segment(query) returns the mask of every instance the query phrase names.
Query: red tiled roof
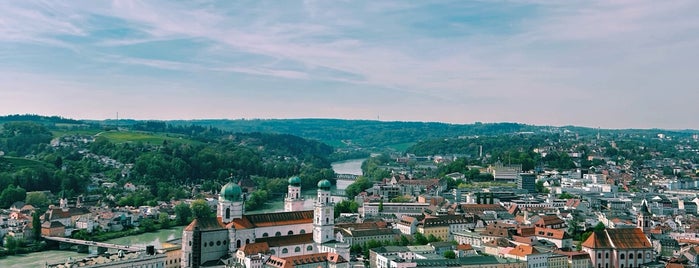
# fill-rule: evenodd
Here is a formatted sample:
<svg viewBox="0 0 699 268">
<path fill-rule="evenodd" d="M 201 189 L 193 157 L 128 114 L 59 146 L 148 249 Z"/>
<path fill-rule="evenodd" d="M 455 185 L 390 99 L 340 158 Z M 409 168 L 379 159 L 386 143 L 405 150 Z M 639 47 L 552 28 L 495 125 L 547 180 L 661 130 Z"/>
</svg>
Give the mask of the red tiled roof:
<svg viewBox="0 0 699 268">
<path fill-rule="evenodd" d="M 519 245 L 509 251 L 509 254 L 512 255 L 523 257 L 527 256 L 527 255 L 539 253 L 536 249 L 531 246 L 527 245 Z"/>
<path fill-rule="evenodd" d="M 318 253 L 314 254 L 311 254 L 294 256 L 281 258 L 276 256 L 271 256 L 264 265 L 274 267 L 281 268 L 292 268 L 292 267 L 317 263 L 329 262 L 334 264 L 348 262 L 341 256 L 335 253 Z"/>
<path fill-rule="evenodd" d="M 196 229 L 200 231 L 220 230 L 224 230 L 227 228 L 216 218 L 205 218 L 203 219 L 195 219 L 183 230 L 188 231 L 193 231 Z"/>
<path fill-rule="evenodd" d="M 241 251 L 246 255 L 251 255 L 259 253 L 265 253 L 269 251 L 269 247 L 268 243 L 264 242 L 257 242 L 255 243 L 247 244 L 243 245 L 240 249 L 237 249 Z"/>
<path fill-rule="evenodd" d="M 312 232 L 307 234 L 302 234 L 285 236 L 273 237 L 259 238 L 255 240 L 258 243 L 266 242 L 270 247 L 275 247 L 293 245 L 308 244 L 313 243 L 313 236 Z"/>
<path fill-rule="evenodd" d="M 581 245 L 584 247 L 596 249 L 605 248 L 628 249 L 643 249 L 652 247 L 650 242 L 643 232 L 641 228 L 621 228 L 619 229 L 606 229 L 600 232 L 593 232 L 592 235 Z"/>
</svg>

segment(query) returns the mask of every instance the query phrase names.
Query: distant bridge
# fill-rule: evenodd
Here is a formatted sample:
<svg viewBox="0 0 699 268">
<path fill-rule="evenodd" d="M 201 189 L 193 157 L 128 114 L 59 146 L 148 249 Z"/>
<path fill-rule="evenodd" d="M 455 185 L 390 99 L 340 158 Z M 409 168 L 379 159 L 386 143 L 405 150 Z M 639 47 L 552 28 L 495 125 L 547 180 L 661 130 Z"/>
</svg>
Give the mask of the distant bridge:
<svg viewBox="0 0 699 268">
<path fill-rule="evenodd" d="M 106 243 L 76 239 L 60 237 L 46 236 L 41 236 L 45 239 L 55 241 L 62 243 L 74 244 L 76 245 L 101 248 L 121 250 L 124 251 L 133 251 L 131 252 L 139 251 L 143 251 L 146 249 L 141 247 L 136 246 L 122 245 Z"/>
</svg>

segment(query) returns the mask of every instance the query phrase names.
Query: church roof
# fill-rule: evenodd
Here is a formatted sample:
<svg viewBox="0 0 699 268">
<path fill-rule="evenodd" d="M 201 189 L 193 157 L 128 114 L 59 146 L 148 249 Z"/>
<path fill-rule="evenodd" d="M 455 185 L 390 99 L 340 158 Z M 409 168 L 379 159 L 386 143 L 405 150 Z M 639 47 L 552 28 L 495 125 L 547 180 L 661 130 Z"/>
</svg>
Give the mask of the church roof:
<svg viewBox="0 0 699 268">
<path fill-rule="evenodd" d="M 641 228 L 621 228 L 619 229 L 608 229 L 598 232 L 593 232 L 587 240 L 582 245 L 583 247 L 596 249 L 605 248 L 628 249 L 648 248 L 652 247 L 650 242 L 643 232 Z"/>
<path fill-rule="evenodd" d="M 265 253 L 269 251 L 269 244 L 265 242 L 255 242 L 257 243 L 246 244 L 244 245 L 240 248 L 238 250 L 243 252 L 246 255 L 250 255 L 260 253 Z"/>
<path fill-rule="evenodd" d="M 189 232 L 196 230 L 202 231 L 221 230 L 225 230 L 226 227 L 216 218 L 205 218 L 201 219 L 195 219 L 183 230 L 186 231 L 191 231 Z"/>
<path fill-rule="evenodd" d="M 307 211 L 279 212 L 275 213 L 257 214 L 246 215 L 244 216 L 253 226 L 258 227 L 263 227 L 285 225 L 298 224 L 313 223 L 314 210 L 309 210 Z"/>
<path fill-rule="evenodd" d="M 313 236 L 312 232 L 307 234 L 300 234 L 296 235 L 280 236 L 260 238 L 256 238 L 256 243 L 267 243 L 271 247 L 275 247 L 295 245 L 308 244 L 313 243 Z"/>
</svg>

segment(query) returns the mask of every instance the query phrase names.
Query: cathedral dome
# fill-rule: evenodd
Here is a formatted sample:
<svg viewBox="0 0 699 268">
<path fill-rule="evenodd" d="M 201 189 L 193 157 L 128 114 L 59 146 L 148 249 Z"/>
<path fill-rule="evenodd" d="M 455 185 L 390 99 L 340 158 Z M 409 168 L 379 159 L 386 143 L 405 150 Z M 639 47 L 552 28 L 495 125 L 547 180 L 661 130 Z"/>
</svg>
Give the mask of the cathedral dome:
<svg viewBox="0 0 699 268">
<path fill-rule="evenodd" d="M 318 182 L 317 187 L 322 190 L 330 190 L 331 186 L 331 182 L 325 179 Z"/>
<path fill-rule="evenodd" d="M 299 187 L 301 186 L 301 181 L 300 177 L 296 176 L 290 177 L 288 181 L 289 185 Z"/>
<path fill-rule="evenodd" d="M 230 182 L 225 185 L 222 188 L 220 192 L 220 198 L 224 199 L 224 200 L 233 202 L 237 202 L 242 200 L 242 190 L 240 186 L 232 182 Z"/>
</svg>

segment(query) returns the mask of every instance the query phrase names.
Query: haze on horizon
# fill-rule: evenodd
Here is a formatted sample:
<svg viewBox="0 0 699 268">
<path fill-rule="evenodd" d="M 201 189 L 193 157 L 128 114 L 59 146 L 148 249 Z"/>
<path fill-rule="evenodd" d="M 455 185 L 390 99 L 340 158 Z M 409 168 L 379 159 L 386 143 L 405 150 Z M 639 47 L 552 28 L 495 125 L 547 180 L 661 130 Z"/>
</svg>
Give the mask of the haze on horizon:
<svg viewBox="0 0 699 268">
<path fill-rule="evenodd" d="M 515 122 L 539 125 L 572 125 L 609 128 L 641 128 L 698 129 L 699 67 L 699 2 L 690 0 L 666 1 L 552 1 L 530 0 L 506 1 L 199 1 L 82 1 L 65 2 L 13 1 L 0 2 L 0 115 L 28 113 L 82 119 L 104 119 L 116 117 L 140 119 L 275 118 L 330 118 L 461 123 L 486 122 Z"/>
</svg>

